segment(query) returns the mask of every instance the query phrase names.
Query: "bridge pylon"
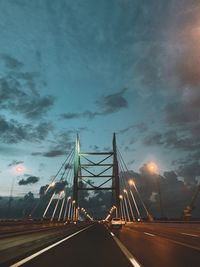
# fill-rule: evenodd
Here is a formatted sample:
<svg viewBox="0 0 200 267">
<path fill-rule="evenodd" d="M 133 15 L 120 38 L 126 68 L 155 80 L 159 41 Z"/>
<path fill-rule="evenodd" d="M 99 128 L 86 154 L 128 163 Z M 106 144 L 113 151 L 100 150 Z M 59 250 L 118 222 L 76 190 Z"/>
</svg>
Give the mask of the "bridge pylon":
<svg viewBox="0 0 200 267">
<path fill-rule="evenodd" d="M 84 152 L 80 151 L 80 140 L 77 134 L 75 147 L 74 168 L 73 195 L 74 204 L 76 208 L 79 206 L 79 191 L 84 190 L 89 191 L 87 190 L 94 191 L 103 190 L 112 191 L 113 203 L 116 207 L 117 213 L 116 211 L 118 217 L 121 217 L 120 208 L 120 198 L 119 200 L 120 190 L 119 169 L 118 164 L 117 153 L 116 136 L 114 132 L 113 136 L 112 151 L 96 152 Z M 100 184 L 96 185 L 95 180 L 100 179 Z M 87 186 L 83 185 L 87 184 Z"/>
</svg>

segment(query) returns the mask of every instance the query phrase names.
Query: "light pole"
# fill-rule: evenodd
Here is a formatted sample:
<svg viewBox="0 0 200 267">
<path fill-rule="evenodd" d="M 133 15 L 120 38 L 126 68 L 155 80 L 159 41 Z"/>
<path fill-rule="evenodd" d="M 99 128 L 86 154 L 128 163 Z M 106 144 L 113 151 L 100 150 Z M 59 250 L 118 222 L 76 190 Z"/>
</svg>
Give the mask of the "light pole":
<svg viewBox="0 0 200 267">
<path fill-rule="evenodd" d="M 133 213 L 132 207 L 130 201 L 127 190 L 125 189 L 122 191 L 126 194 L 128 201 L 129 206 L 131 213 L 133 222 L 134 221 L 136 221 L 135 217 Z"/>
<path fill-rule="evenodd" d="M 145 204 L 140 195 L 139 191 L 138 191 L 136 186 L 134 182 L 133 184 L 134 188 L 136 191 L 139 198 L 146 213 L 149 220 L 150 221 L 154 221 L 153 217 L 149 212 Z"/>
<path fill-rule="evenodd" d="M 58 219 L 59 223 L 61 218 L 61 217 L 64 206 L 64 204 L 66 197 L 65 191 L 61 191 L 63 192 L 61 196 L 62 198 L 63 196 L 63 199 L 60 211 Z"/>
<path fill-rule="evenodd" d="M 75 206 L 76 202 L 74 199 L 72 202 L 72 221 L 76 221 L 76 204 Z"/>
<path fill-rule="evenodd" d="M 126 218 L 123 204 L 123 196 L 121 195 L 119 195 L 120 201 L 120 210 L 121 208 L 122 220 L 123 218 L 126 222 Z"/>
<path fill-rule="evenodd" d="M 129 214 L 128 209 L 126 198 L 125 194 L 124 196 L 124 201 L 127 214 L 128 221 L 130 222 L 130 218 Z"/>
<path fill-rule="evenodd" d="M 141 215 L 139 211 L 139 209 L 136 202 L 135 198 L 131 189 L 129 189 L 130 191 L 131 196 L 135 206 L 138 216 L 138 217 L 141 222 Z M 133 180 L 129 180 L 128 182 L 130 186 L 134 186 L 135 188 L 135 184 Z"/>
<path fill-rule="evenodd" d="M 161 195 L 160 180 L 161 176 L 158 173 L 158 166 L 153 162 L 152 162 L 148 164 L 148 168 L 150 172 L 151 173 L 155 176 L 155 180 L 157 185 L 158 194 L 159 198 L 159 202 L 160 214 L 161 218 L 164 218 L 164 215 L 163 208 Z"/>
</svg>

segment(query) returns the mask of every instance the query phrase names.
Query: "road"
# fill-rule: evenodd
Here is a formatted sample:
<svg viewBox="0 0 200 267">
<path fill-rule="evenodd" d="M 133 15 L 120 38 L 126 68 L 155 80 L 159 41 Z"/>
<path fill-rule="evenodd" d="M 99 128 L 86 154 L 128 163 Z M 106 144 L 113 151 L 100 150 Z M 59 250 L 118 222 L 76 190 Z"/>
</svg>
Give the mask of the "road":
<svg viewBox="0 0 200 267">
<path fill-rule="evenodd" d="M 113 231 L 115 234 L 140 263 L 140 264 L 145 267 L 196 267 L 200 266 L 200 226 L 176 224 L 151 224 L 130 224 L 125 227 L 120 231 Z"/>
<path fill-rule="evenodd" d="M 52 242 L 32 251 L 10 261 L 0 266 L 11 266 L 15 267 L 19 266 L 34 267 L 34 266 L 41 267 L 50 266 L 89 267 L 107 266 L 124 267 L 138 266 L 149 267 L 198 267 L 200 262 L 200 236 L 199 227 L 182 227 L 178 225 L 172 227 L 166 224 L 148 224 L 142 223 L 140 224 L 128 224 L 121 229 L 107 229 L 104 225 L 100 224 L 84 225 L 80 227 L 76 227 L 67 232 Z"/>
</svg>

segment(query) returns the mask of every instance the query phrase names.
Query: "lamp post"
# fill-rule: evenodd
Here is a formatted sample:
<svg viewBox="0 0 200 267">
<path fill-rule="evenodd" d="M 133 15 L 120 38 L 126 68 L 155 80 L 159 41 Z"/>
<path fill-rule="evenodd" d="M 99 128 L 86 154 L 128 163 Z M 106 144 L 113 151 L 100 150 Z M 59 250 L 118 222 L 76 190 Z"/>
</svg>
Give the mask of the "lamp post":
<svg viewBox="0 0 200 267">
<path fill-rule="evenodd" d="M 76 202 L 74 199 L 72 202 L 72 221 L 76 221 L 76 204 L 75 206 Z"/>
<path fill-rule="evenodd" d="M 150 162 L 148 165 L 148 170 L 149 168 L 150 173 L 154 175 L 156 179 L 155 179 L 156 181 L 158 193 L 159 199 L 159 201 L 160 215 L 162 219 L 164 216 L 162 201 L 161 194 L 160 180 L 161 176 L 158 173 L 158 167 L 154 162 Z"/>
<path fill-rule="evenodd" d="M 122 220 L 123 218 L 126 222 L 126 216 L 123 203 L 123 196 L 121 195 L 119 195 L 120 203 L 120 207 L 122 216 Z"/>
<path fill-rule="evenodd" d="M 126 194 L 128 201 L 129 206 L 131 213 L 133 222 L 134 221 L 136 221 L 135 217 L 133 213 L 132 207 L 130 201 L 127 190 L 125 189 L 122 191 Z"/>
<path fill-rule="evenodd" d="M 135 198 L 131 189 L 129 189 L 130 191 L 131 196 L 135 206 L 138 216 L 138 217 L 141 222 L 141 215 L 139 211 L 139 209 L 136 202 Z M 135 189 L 135 184 L 133 180 L 129 180 L 128 182 L 130 186 L 134 186 Z"/>
<path fill-rule="evenodd" d="M 154 221 L 153 217 L 149 212 L 145 204 L 140 195 L 139 191 L 138 191 L 136 186 L 134 182 L 133 182 L 132 186 L 133 184 L 134 188 L 136 191 L 139 198 L 146 213 L 149 220 L 150 221 Z"/>
<path fill-rule="evenodd" d="M 124 196 L 124 201 L 127 214 L 128 221 L 130 222 L 130 218 L 129 214 L 128 209 L 126 198 L 125 194 Z"/>
<path fill-rule="evenodd" d="M 59 215 L 58 220 L 60 223 L 62 212 L 63 210 L 66 197 L 65 191 L 62 191 L 61 198 L 63 197 L 62 203 Z"/>
</svg>

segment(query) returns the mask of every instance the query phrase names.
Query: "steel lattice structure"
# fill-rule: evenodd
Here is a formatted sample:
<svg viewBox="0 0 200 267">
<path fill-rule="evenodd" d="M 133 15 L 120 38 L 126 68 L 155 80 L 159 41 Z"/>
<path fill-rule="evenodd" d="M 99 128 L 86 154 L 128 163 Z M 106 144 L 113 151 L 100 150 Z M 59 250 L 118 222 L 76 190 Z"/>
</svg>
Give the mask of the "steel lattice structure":
<svg viewBox="0 0 200 267">
<path fill-rule="evenodd" d="M 120 201 L 119 196 L 120 192 L 119 171 L 117 155 L 116 137 L 113 133 L 112 151 L 108 152 L 80 152 L 80 143 L 79 136 L 77 136 L 76 141 L 75 149 L 74 168 L 73 196 L 74 201 L 77 208 L 79 201 L 79 194 L 78 194 L 80 190 L 91 190 L 95 191 L 100 190 L 112 190 L 113 200 L 113 204 L 117 207 L 118 216 L 120 216 Z M 100 178 L 104 181 L 98 186 L 94 185 L 92 181 Z M 97 161 L 94 161 L 93 158 L 98 158 L 100 155 L 101 159 Z M 98 170 L 98 168 L 101 168 L 101 171 L 96 173 L 93 169 Z M 111 182 L 111 186 L 105 186 L 110 182 Z M 86 161 L 86 163 L 82 163 L 82 160 Z M 88 186 L 83 186 L 83 182 Z M 111 162 L 107 163 L 109 159 Z M 89 181 L 85 179 L 90 179 Z M 107 172 L 111 171 L 111 173 Z M 92 155 L 92 161 L 91 157 Z"/>
</svg>

